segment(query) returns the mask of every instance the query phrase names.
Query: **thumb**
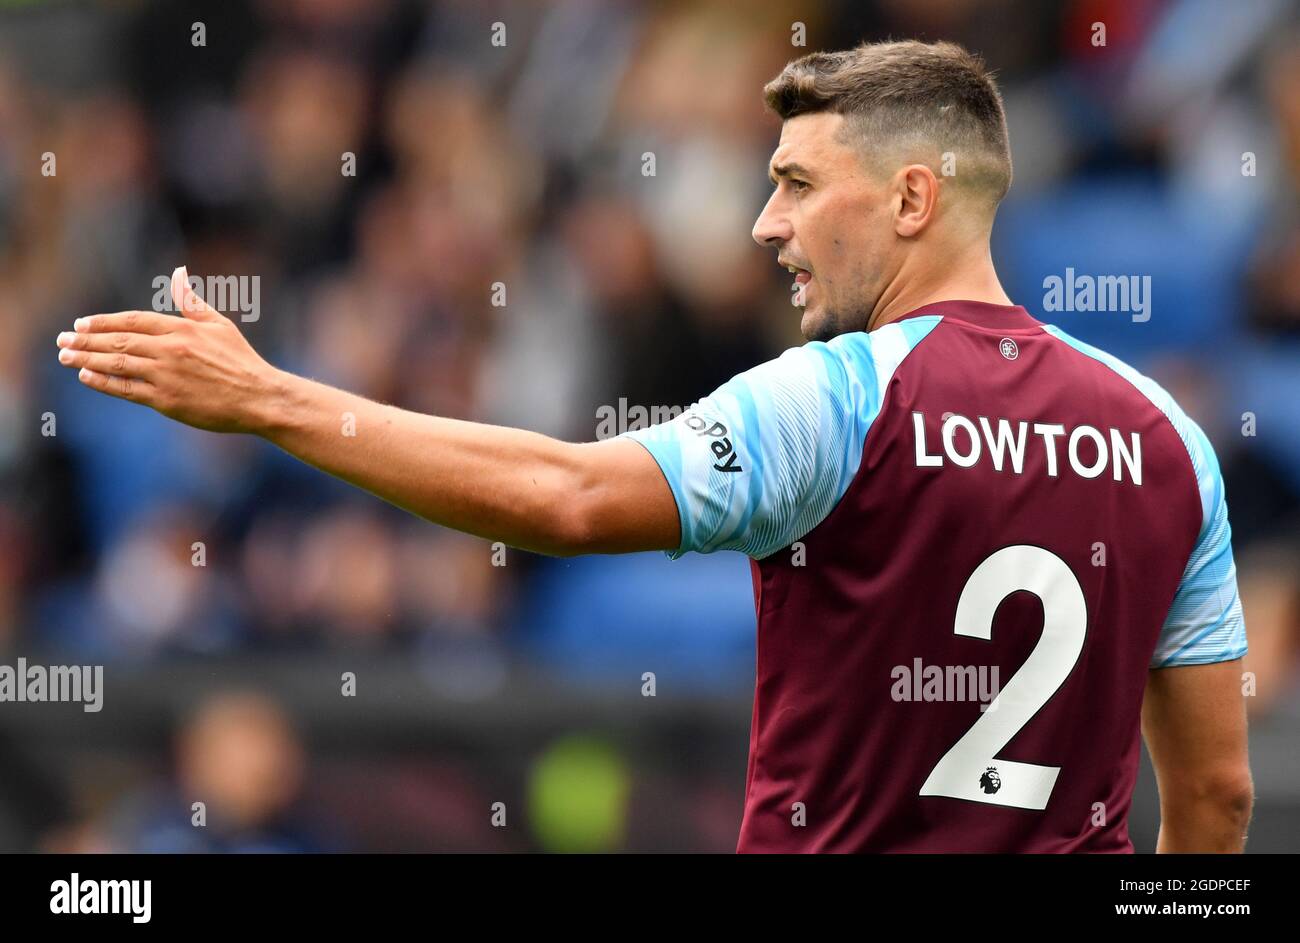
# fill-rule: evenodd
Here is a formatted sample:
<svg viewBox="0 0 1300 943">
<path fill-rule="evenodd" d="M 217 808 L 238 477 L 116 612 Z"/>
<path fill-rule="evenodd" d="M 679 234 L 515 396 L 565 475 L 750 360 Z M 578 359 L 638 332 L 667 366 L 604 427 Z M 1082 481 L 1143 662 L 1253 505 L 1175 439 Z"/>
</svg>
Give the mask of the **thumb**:
<svg viewBox="0 0 1300 943">
<path fill-rule="evenodd" d="M 171 294 L 178 311 L 185 317 L 197 321 L 209 321 L 220 320 L 222 316 L 199 297 L 190 286 L 187 268 L 183 266 L 175 269 L 171 278 Z"/>
</svg>

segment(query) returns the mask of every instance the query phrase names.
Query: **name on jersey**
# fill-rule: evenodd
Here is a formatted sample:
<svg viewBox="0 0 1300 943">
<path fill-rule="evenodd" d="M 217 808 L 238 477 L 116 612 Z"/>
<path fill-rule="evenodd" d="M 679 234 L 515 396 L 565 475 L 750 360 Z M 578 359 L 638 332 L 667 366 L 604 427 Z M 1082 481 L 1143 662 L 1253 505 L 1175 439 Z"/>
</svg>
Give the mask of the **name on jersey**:
<svg viewBox="0 0 1300 943">
<path fill-rule="evenodd" d="M 948 463 L 967 468 L 986 461 L 998 472 L 1023 473 L 1027 453 L 1044 455 L 1047 475 L 1057 478 L 1064 466 L 1083 478 L 1097 478 L 1109 471 L 1114 481 L 1128 480 L 1139 487 L 1142 482 L 1141 436 L 1138 432 L 1123 433 L 1114 427 L 1104 431 L 1086 424 L 1067 429 L 1064 424 L 994 419 L 981 416 L 975 421 L 956 413 L 944 413 L 937 443 L 927 443 L 925 413 L 916 410 L 912 414 L 915 439 L 915 461 L 918 468 L 941 467 Z"/>
</svg>

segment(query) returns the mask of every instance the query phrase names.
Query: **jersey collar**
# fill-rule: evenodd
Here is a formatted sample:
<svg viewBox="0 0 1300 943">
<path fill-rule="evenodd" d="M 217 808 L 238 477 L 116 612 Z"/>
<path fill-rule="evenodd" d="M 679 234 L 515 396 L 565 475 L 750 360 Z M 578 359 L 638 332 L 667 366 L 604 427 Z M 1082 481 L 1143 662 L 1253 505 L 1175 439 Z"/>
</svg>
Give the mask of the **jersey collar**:
<svg viewBox="0 0 1300 943">
<path fill-rule="evenodd" d="M 1034 329 L 1043 326 L 1022 305 L 1009 306 L 969 300 L 950 300 L 931 303 L 909 312 L 889 323 L 930 315 L 941 315 L 948 319 L 968 322 L 975 326 L 997 329 Z"/>
</svg>

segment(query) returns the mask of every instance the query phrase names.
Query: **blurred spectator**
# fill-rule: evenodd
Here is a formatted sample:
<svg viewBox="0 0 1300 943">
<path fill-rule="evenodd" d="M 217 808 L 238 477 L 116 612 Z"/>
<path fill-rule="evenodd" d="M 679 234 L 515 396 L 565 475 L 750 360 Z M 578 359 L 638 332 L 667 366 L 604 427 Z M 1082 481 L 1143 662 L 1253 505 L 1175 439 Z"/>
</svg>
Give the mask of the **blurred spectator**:
<svg viewBox="0 0 1300 943">
<path fill-rule="evenodd" d="M 305 819 L 299 806 L 306 765 L 303 748 L 281 708 L 259 695 L 231 692 L 205 701 L 178 733 L 175 780 L 129 798 L 106 826 L 110 845 L 118 850 L 137 852 L 308 852 L 329 850 L 318 827 Z"/>
</svg>

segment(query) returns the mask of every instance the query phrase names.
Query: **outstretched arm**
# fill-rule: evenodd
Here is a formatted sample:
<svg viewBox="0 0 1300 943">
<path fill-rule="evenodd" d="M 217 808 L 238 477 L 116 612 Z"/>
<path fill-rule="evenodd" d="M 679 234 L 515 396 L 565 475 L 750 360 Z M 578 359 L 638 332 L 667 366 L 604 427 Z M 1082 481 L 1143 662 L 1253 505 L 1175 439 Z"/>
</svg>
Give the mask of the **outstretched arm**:
<svg viewBox="0 0 1300 943">
<path fill-rule="evenodd" d="M 182 318 L 139 310 L 77 319 L 75 331 L 59 334 L 60 363 L 79 369 L 79 380 L 93 389 L 154 408 L 162 414 L 200 429 L 257 434 L 302 460 L 435 523 L 523 548 L 556 555 L 677 548 L 681 530 L 675 500 L 654 458 L 638 443 L 622 439 L 576 445 L 526 431 L 419 414 L 375 402 L 274 368 L 256 353 L 235 324 L 196 297 L 182 268 L 173 273 L 172 293 Z"/>
</svg>

